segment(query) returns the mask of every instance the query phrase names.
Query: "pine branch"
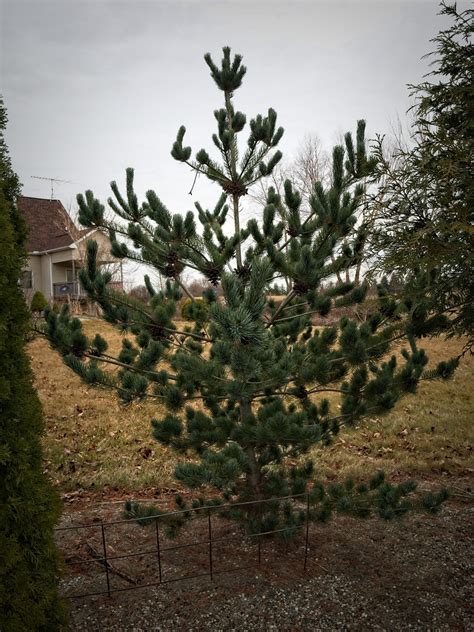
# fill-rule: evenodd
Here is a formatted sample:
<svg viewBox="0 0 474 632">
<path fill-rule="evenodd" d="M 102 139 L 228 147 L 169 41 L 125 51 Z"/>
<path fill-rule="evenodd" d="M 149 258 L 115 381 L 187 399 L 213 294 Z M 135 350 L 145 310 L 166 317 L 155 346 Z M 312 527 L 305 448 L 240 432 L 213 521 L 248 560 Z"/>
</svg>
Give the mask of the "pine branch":
<svg viewBox="0 0 474 632">
<path fill-rule="evenodd" d="M 174 279 L 179 285 L 187 295 L 192 301 L 195 301 L 195 299 L 191 292 L 189 290 L 177 275 Z"/>
<path fill-rule="evenodd" d="M 292 290 L 291 290 L 276 310 L 271 319 L 267 322 L 266 327 L 270 327 L 271 325 L 275 324 L 276 320 L 276 318 L 278 315 L 284 308 L 296 295 L 296 293 Z"/>
</svg>

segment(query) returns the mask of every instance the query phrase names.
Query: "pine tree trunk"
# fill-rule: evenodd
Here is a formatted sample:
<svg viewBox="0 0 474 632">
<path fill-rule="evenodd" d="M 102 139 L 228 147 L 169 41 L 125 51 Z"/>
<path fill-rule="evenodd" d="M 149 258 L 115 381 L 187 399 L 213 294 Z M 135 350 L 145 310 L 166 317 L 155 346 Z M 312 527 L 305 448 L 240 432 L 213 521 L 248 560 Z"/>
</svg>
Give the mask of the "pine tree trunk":
<svg viewBox="0 0 474 632">
<path fill-rule="evenodd" d="M 247 483 L 252 490 L 255 501 L 261 498 L 261 491 L 260 484 L 261 474 L 259 465 L 258 465 L 254 449 L 250 446 L 246 448 L 246 454 L 248 458 L 249 466 L 249 470 L 247 474 Z"/>
<path fill-rule="evenodd" d="M 232 197 L 233 201 L 233 210 L 235 233 L 240 235 L 240 228 L 239 205 L 239 196 L 234 193 Z M 240 269 L 241 264 L 242 266 L 241 246 L 239 241 L 236 248 L 236 257 L 237 265 Z"/>
<path fill-rule="evenodd" d="M 232 196 L 235 233 L 240 235 L 239 199 L 239 196 L 235 193 Z M 232 179 L 236 184 L 237 180 L 237 160 L 235 140 L 232 143 L 230 151 L 230 166 Z M 228 127 L 229 131 L 232 131 L 232 114 L 233 110 L 231 102 L 231 93 L 225 91 L 225 102 L 226 106 Z M 240 268 L 242 264 L 241 248 L 240 241 L 236 248 L 236 256 L 237 266 Z"/>
<path fill-rule="evenodd" d="M 248 459 L 248 471 L 246 477 L 247 484 L 252 493 L 253 499 L 258 500 L 261 498 L 261 472 L 259 464 L 258 464 L 254 448 L 252 446 L 248 446 L 244 449 Z M 240 404 L 241 418 L 242 422 L 249 416 L 251 415 L 251 403 L 246 400 L 241 400 Z"/>
</svg>

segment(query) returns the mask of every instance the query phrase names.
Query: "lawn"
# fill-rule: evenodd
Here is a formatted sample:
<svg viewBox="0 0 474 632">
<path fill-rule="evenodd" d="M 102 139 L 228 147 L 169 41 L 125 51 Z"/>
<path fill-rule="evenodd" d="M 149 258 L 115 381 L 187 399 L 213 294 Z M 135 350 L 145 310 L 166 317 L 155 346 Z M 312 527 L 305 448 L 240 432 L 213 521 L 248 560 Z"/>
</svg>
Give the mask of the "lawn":
<svg viewBox="0 0 474 632">
<path fill-rule="evenodd" d="M 171 450 L 155 442 L 151 436 L 150 419 L 163 415 L 164 409 L 160 404 L 146 402 L 123 406 L 113 393 L 85 386 L 49 347 L 45 339 L 35 339 L 29 346 L 38 391 L 45 411 L 46 431 L 44 438 L 45 469 L 61 490 L 65 492 L 80 489 L 129 491 L 174 488 L 173 471 L 177 459 Z M 424 475 L 444 473 L 455 475 L 467 473 L 472 464 L 474 397 L 472 389 L 474 362 L 472 358 L 464 358 L 453 379 L 448 382 L 421 383 L 417 395 L 405 397 L 389 415 L 365 420 L 356 430 L 344 430 L 331 447 L 314 449 L 313 454 L 321 477 L 345 476 L 350 473 L 359 476 L 381 469 L 395 475 Z M 432 363 L 456 355 L 463 345 L 460 340 L 428 339 L 423 343 Z M 84 322 L 86 333 L 100 333 L 109 340 L 112 353 L 120 348 L 120 334 L 100 320 L 89 320 Z"/>
</svg>

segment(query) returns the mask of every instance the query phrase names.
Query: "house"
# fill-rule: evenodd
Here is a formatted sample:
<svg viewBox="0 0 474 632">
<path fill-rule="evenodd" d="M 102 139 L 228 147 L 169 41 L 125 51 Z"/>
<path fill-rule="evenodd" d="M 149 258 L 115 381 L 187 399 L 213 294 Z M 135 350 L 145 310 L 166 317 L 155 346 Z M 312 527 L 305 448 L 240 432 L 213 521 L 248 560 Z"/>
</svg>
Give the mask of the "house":
<svg viewBox="0 0 474 632">
<path fill-rule="evenodd" d="M 107 267 L 112 273 L 112 285 L 117 289 L 123 290 L 123 278 L 122 263 L 110 255 L 110 242 L 106 234 L 95 228 L 79 229 L 59 200 L 20 196 L 17 200 L 17 206 L 26 221 L 29 231 L 27 247 L 28 255 L 28 264 L 23 273 L 22 283 L 26 296 L 31 297 L 37 291 L 41 291 L 49 302 L 73 299 L 86 299 L 86 295 L 78 280 L 79 271 L 85 264 L 87 239 L 94 239 L 98 244 L 98 265 Z"/>
</svg>

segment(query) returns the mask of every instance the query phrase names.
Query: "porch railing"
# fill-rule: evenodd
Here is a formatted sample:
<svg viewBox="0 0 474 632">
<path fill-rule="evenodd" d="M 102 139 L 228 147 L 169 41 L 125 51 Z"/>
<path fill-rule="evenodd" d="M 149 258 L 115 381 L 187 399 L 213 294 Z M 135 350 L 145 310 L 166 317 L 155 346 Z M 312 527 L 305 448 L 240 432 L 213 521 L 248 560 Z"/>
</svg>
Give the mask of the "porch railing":
<svg viewBox="0 0 474 632">
<path fill-rule="evenodd" d="M 53 294 L 55 298 L 67 297 L 67 296 L 76 298 L 85 297 L 87 296 L 80 283 L 76 281 L 77 282 L 67 282 L 53 283 Z"/>
<path fill-rule="evenodd" d="M 87 294 L 81 285 L 79 281 L 74 282 L 67 282 L 53 283 L 53 297 L 56 298 L 66 297 L 79 298 L 87 298 Z M 123 291 L 123 283 L 120 281 L 114 281 L 109 283 L 109 288 L 119 291 Z"/>
</svg>

